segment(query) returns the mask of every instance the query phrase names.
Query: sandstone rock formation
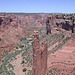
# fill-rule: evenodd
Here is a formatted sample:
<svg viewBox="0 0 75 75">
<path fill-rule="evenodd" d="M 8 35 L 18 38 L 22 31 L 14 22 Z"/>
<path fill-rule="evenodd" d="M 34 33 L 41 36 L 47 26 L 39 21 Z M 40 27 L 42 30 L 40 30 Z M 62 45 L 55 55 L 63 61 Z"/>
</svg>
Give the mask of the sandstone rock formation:
<svg viewBox="0 0 75 75">
<path fill-rule="evenodd" d="M 39 35 L 38 32 L 35 32 L 34 36 L 33 45 L 33 75 L 45 75 L 46 74 L 47 66 L 47 43 L 44 43 L 43 41 L 42 46 L 41 48 L 39 42 L 40 41 L 39 39 Z"/>
<path fill-rule="evenodd" d="M 51 35 L 51 28 L 52 20 L 50 23 L 50 19 L 52 18 L 47 17 L 46 26 L 47 33 L 46 34 L 50 33 Z"/>
<path fill-rule="evenodd" d="M 71 14 L 73 15 L 67 14 L 53 14 L 55 15 L 52 14 L 48 16 L 52 19 L 50 19 L 51 25 L 51 29 L 55 27 L 59 28 L 60 29 L 64 29 L 65 31 L 69 31 L 71 34 L 72 38 L 74 38 L 75 32 L 75 15 Z"/>
</svg>

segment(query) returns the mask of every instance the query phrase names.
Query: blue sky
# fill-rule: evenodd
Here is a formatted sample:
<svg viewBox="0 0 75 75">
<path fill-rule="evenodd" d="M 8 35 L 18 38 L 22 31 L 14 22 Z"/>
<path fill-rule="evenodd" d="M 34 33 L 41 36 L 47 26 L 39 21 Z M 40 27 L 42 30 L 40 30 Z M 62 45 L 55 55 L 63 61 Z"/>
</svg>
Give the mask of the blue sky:
<svg viewBox="0 0 75 75">
<path fill-rule="evenodd" d="M 75 0 L 0 0 L 0 12 L 18 12 L 31 13 L 75 13 Z"/>
</svg>

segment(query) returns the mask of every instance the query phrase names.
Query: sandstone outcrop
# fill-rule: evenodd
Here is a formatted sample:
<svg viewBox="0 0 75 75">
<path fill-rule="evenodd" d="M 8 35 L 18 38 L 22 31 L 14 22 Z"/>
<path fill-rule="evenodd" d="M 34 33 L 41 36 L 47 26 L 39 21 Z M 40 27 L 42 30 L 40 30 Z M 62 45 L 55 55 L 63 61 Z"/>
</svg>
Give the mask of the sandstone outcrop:
<svg viewBox="0 0 75 75">
<path fill-rule="evenodd" d="M 44 43 L 42 43 L 42 47 L 40 47 L 39 41 L 40 43 L 39 36 L 38 32 L 35 32 L 34 36 L 33 45 L 33 75 L 45 75 L 46 74 L 47 66 L 47 43 L 42 42 Z"/>
</svg>

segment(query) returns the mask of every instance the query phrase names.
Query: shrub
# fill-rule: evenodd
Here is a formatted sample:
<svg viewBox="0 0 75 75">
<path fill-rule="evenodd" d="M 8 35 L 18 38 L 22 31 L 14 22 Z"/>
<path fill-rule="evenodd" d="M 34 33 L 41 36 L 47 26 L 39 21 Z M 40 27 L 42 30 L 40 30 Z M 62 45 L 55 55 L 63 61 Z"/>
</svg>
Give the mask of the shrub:
<svg viewBox="0 0 75 75">
<path fill-rule="evenodd" d="M 64 35 L 61 36 L 64 38 Z"/>
<path fill-rule="evenodd" d="M 22 60 L 22 65 L 24 62 L 24 60 Z"/>
<path fill-rule="evenodd" d="M 4 60 L 1 61 L 4 62 Z"/>
<path fill-rule="evenodd" d="M 26 40 L 26 38 L 22 38 L 22 39 L 19 40 L 21 41 Z"/>
<path fill-rule="evenodd" d="M 21 48 L 22 48 L 25 46 L 23 45 L 18 46 Z"/>
<path fill-rule="evenodd" d="M 23 72 L 26 72 L 27 69 L 25 68 L 24 67 Z"/>
<path fill-rule="evenodd" d="M 18 47 L 15 48 L 18 49 Z"/>
</svg>

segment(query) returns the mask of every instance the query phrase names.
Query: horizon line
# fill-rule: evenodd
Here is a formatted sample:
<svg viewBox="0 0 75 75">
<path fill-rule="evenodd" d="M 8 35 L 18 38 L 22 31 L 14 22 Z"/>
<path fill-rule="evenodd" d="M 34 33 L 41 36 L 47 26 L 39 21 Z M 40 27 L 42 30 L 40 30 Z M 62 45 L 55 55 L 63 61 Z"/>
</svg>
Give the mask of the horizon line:
<svg viewBox="0 0 75 75">
<path fill-rule="evenodd" d="M 16 15 L 16 13 L 20 14 L 21 13 L 25 14 L 27 13 L 30 14 L 28 13 L 32 14 L 34 13 L 34 14 L 38 13 L 39 14 L 75 14 L 75 13 L 65 13 L 61 12 L 63 13 L 59 12 L 0 12 L 0 15 L 2 13 L 6 14 L 5 13 L 9 14 L 8 13 L 10 14 L 15 13 Z"/>
</svg>

